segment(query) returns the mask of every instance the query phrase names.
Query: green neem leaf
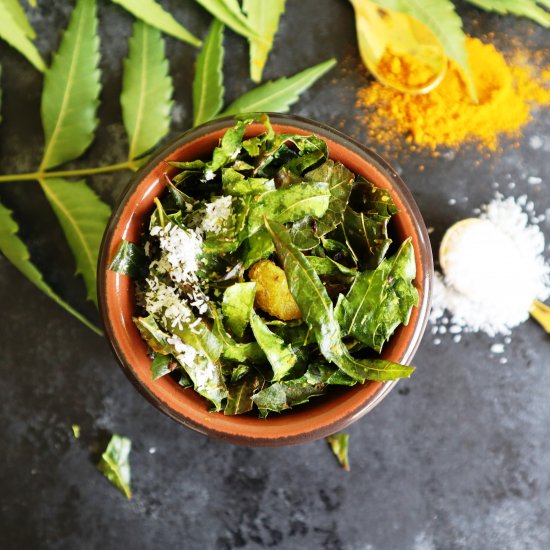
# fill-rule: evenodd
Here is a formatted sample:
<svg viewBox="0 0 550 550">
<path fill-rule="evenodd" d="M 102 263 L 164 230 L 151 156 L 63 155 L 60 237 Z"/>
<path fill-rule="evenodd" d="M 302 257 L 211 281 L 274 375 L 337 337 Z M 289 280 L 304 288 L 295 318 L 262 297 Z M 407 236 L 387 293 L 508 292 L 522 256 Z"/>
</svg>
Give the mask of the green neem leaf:
<svg viewBox="0 0 550 550">
<path fill-rule="evenodd" d="M 249 39 L 250 61 L 250 74 L 252 81 L 259 83 L 262 79 L 262 74 L 269 54 L 272 48 L 274 37 L 278 29 L 280 17 L 284 13 L 286 0 L 243 0 L 243 11 L 246 13 L 251 26 L 261 35 L 262 40 L 256 39 Z"/>
<path fill-rule="evenodd" d="M 289 230 L 293 244 L 303 251 L 312 250 L 320 244 L 320 239 L 316 235 L 312 225 L 312 219 L 308 216 L 292 224 L 291 228 Z"/>
<path fill-rule="evenodd" d="M 550 27 L 550 14 L 537 4 L 550 8 L 550 2 L 547 0 L 466 0 L 470 3 L 487 11 L 493 11 L 502 14 L 512 14 L 517 16 L 521 16 L 529 18 L 545 27 Z"/>
<path fill-rule="evenodd" d="M 355 278 L 357 275 L 357 271 L 349 268 L 327 257 L 307 256 L 307 260 L 319 276 L 327 276 L 343 278 L 347 280 Z"/>
<path fill-rule="evenodd" d="M 388 238 L 387 227 L 389 218 L 385 216 L 380 216 L 376 214 L 368 215 L 361 213 L 357 213 L 348 206 L 344 213 L 342 228 L 349 248 L 358 264 L 361 269 L 372 269 L 379 265 L 386 253 L 392 241 Z"/>
<path fill-rule="evenodd" d="M 264 352 L 273 370 L 274 375 L 272 380 L 278 381 L 285 377 L 296 363 L 297 359 L 296 355 L 290 345 L 285 345 L 284 341 L 271 331 L 258 315 L 252 309 L 250 320 L 251 327 L 256 340 Z"/>
<path fill-rule="evenodd" d="M 82 275 L 87 289 L 87 297 L 97 305 L 96 281 L 98 256 L 102 238 L 110 213 L 110 207 L 101 201 L 94 191 L 87 186 L 84 180 L 72 182 L 59 178 L 41 179 L 40 184 L 61 225 L 76 262 L 76 273 Z"/>
<path fill-rule="evenodd" d="M 296 103 L 299 99 L 300 95 L 310 87 L 336 64 L 336 59 L 331 59 L 300 72 L 291 77 L 284 77 L 274 81 L 270 81 L 249 91 L 242 95 L 236 100 L 224 111 L 223 115 L 253 112 L 287 112 L 292 104 Z"/>
<path fill-rule="evenodd" d="M 247 178 L 233 168 L 222 168 L 222 187 L 224 195 L 240 196 L 247 195 L 254 195 L 261 194 L 265 192 L 275 190 L 275 183 L 273 179 L 261 178 Z"/>
<path fill-rule="evenodd" d="M 239 5 L 238 0 L 196 0 L 199 4 L 213 15 L 217 19 L 221 21 L 235 32 L 247 38 L 261 38 L 254 28 L 250 24 L 249 20 L 244 16 Z"/>
<path fill-rule="evenodd" d="M 354 174 L 342 164 L 328 159 L 324 164 L 306 174 L 305 180 L 309 182 L 324 182 L 328 183 L 331 196 L 327 210 L 323 217 L 318 220 L 316 226 L 316 235 L 321 236 L 331 231 L 341 223 L 346 206 L 348 202 L 355 178 Z"/>
<path fill-rule="evenodd" d="M 269 257 L 275 250 L 274 244 L 268 231 L 264 228 L 257 231 L 244 241 L 243 246 L 243 265 L 244 269 L 247 269 L 259 260 Z"/>
<path fill-rule="evenodd" d="M 143 339 L 151 349 L 156 353 L 166 355 L 173 353 L 175 350 L 173 345 L 168 342 L 170 335 L 161 329 L 152 315 L 145 317 L 133 318 L 134 323 L 138 329 Z"/>
<path fill-rule="evenodd" d="M 322 217 L 327 210 L 330 198 L 330 192 L 327 183 L 306 183 L 294 185 L 290 187 L 265 193 L 252 205 L 248 221 L 248 233 L 252 234 L 264 226 L 264 217 L 275 220 L 280 223 L 286 223 L 299 220 L 307 216 Z"/>
<path fill-rule="evenodd" d="M 342 342 L 340 328 L 335 316 L 332 303 L 321 280 L 300 250 L 292 244 L 289 233 L 284 226 L 272 221 L 266 220 L 266 226 L 272 237 L 280 260 L 283 264 L 290 291 L 302 313 L 302 317 L 312 330 L 322 355 L 330 362 L 335 364 L 350 377 L 361 382 L 366 379 L 382 381 L 411 376 L 414 368 L 401 365 L 382 359 L 356 359 L 351 356 Z"/>
<path fill-rule="evenodd" d="M 101 330 L 94 325 L 60 297 L 53 290 L 43 279 L 41 272 L 30 262 L 30 254 L 25 244 L 18 236 L 19 227 L 12 217 L 12 212 L 0 204 L 0 251 L 7 259 L 11 263 L 32 283 L 49 297 L 93 331 L 98 335 L 102 335 Z"/>
<path fill-rule="evenodd" d="M 469 63 L 465 43 L 466 37 L 462 28 L 462 20 L 455 10 L 454 4 L 449 0 L 371 0 L 381 7 L 398 11 L 415 18 L 429 28 L 441 43 L 446 55 L 460 66 L 463 72 L 472 101 L 477 102 L 477 93 L 471 69 Z"/>
<path fill-rule="evenodd" d="M 29 39 L 33 40 L 36 38 L 36 34 L 34 30 L 28 20 L 24 10 L 19 0 L 3 0 L 4 7 L 10 14 L 15 22 L 23 31 Z"/>
<path fill-rule="evenodd" d="M 269 411 L 278 412 L 288 409 L 294 406 L 308 402 L 311 397 L 319 396 L 326 393 L 327 385 L 324 383 L 310 383 L 305 376 L 292 380 L 277 382 L 255 394 L 252 399 L 258 408 L 261 416 L 266 417 Z"/>
<path fill-rule="evenodd" d="M 147 274 L 147 259 L 141 247 L 135 244 L 123 239 L 109 267 L 110 270 L 133 278 L 137 278 Z"/>
<path fill-rule="evenodd" d="M 234 415 L 246 413 L 252 410 L 254 403 L 252 399 L 253 395 L 262 387 L 263 379 L 257 372 L 251 372 L 238 380 L 238 382 L 229 385 L 227 401 L 224 410 L 224 415 Z"/>
<path fill-rule="evenodd" d="M 130 485 L 131 474 L 130 470 L 129 457 L 131 449 L 131 441 L 127 438 L 113 434 L 109 443 L 106 449 L 103 453 L 97 467 L 113 485 L 129 499 L 132 497 Z"/>
<path fill-rule="evenodd" d="M 237 283 L 227 288 L 223 294 L 222 310 L 225 320 L 230 329 L 237 337 L 241 338 L 249 322 L 251 312 L 253 307 L 256 290 L 256 282 L 246 282 L 244 283 Z"/>
<path fill-rule="evenodd" d="M 195 47 L 200 47 L 202 42 L 179 23 L 174 18 L 170 13 L 164 10 L 162 6 L 153 0 L 111 0 L 115 3 L 121 6 L 139 19 L 167 34 L 172 36 Z"/>
<path fill-rule="evenodd" d="M 96 115 L 100 90 L 100 75 L 98 67 L 99 57 L 99 39 L 97 33 L 97 20 L 95 0 L 78 0 L 67 29 L 64 34 L 58 52 L 54 56 L 51 66 L 45 73 L 44 86 L 42 95 L 41 110 L 46 143 L 44 154 L 40 166 L 40 172 L 74 159 L 81 155 L 93 141 L 95 129 L 98 123 Z"/>
<path fill-rule="evenodd" d="M 350 470 L 348 455 L 349 438 L 349 434 L 345 433 L 338 433 L 327 437 L 326 439 L 332 451 L 342 467 L 346 471 Z"/>
<path fill-rule="evenodd" d="M 195 76 L 193 82 L 193 91 L 194 127 L 214 118 L 219 113 L 223 106 L 224 90 L 222 69 L 224 56 L 223 39 L 224 26 L 217 18 L 212 24 L 196 63 Z"/>
<path fill-rule="evenodd" d="M 418 304 L 418 293 L 412 282 L 416 275 L 416 269 L 413 246 L 408 238 L 395 255 L 383 261 L 376 270 L 359 274 L 346 297 L 341 296 L 336 307 L 336 315 L 343 331 L 379 352 L 384 344 L 390 337 L 399 325 L 408 323 L 412 307 Z"/>
<path fill-rule="evenodd" d="M 24 20 L 28 23 L 22 23 L 21 15 L 17 13 L 17 7 L 14 10 L 15 0 L 10 0 L 7 2 L 0 2 L 0 37 L 26 57 L 38 71 L 44 72 L 46 68 L 45 64 L 34 44 L 30 39 L 34 33 L 23 13 Z"/>
<path fill-rule="evenodd" d="M 152 378 L 154 380 L 156 380 L 169 373 L 173 370 L 169 367 L 174 360 L 170 355 L 166 355 L 155 353 L 153 360 L 150 367 Z"/>
<path fill-rule="evenodd" d="M 349 200 L 350 205 L 355 211 L 367 214 L 374 214 L 390 218 L 393 215 L 399 212 L 393 200 L 389 191 L 376 186 L 370 182 L 362 178 L 358 178 L 352 190 Z"/>
<path fill-rule="evenodd" d="M 214 172 L 233 161 L 234 161 L 241 150 L 244 133 L 249 122 L 250 121 L 245 121 L 239 120 L 234 127 L 226 131 L 221 140 L 219 146 L 214 149 L 212 156 L 212 161 L 206 165 L 205 170 Z"/>
<path fill-rule="evenodd" d="M 133 26 L 133 32 L 129 42 L 129 54 L 123 63 L 122 92 L 120 99 L 124 124 L 129 140 L 128 160 L 134 160 L 150 150 L 169 132 L 172 101 L 173 86 L 169 71 L 168 61 L 165 56 L 165 45 L 160 31 L 137 19 Z"/>
</svg>

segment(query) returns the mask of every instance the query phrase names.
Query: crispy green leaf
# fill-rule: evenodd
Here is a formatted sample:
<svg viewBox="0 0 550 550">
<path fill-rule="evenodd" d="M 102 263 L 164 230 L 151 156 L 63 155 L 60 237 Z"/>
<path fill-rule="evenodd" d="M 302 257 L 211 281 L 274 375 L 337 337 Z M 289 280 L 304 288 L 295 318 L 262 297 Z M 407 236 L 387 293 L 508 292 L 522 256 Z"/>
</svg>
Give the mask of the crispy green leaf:
<svg viewBox="0 0 550 550">
<path fill-rule="evenodd" d="M 380 216 L 376 214 L 368 215 L 356 212 L 349 207 L 347 207 L 344 213 L 344 217 L 342 227 L 348 246 L 358 264 L 361 269 L 373 269 L 380 264 L 386 253 L 392 241 L 388 236 L 387 227 L 389 218 L 385 216 Z"/>
<path fill-rule="evenodd" d="M 261 386 L 263 379 L 255 372 L 251 372 L 238 380 L 237 382 L 229 385 L 227 401 L 224 411 L 224 415 L 234 415 L 246 413 L 252 410 L 254 403 L 252 398 Z"/>
<path fill-rule="evenodd" d="M 250 319 L 250 324 L 256 340 L 264 352 L 273 370 L 274 375 L 272 380 L 278 381 L 285 377 L 292 368 L 297 363 L 297 357 L 290 345 L 285 345 L 284 341 L 272 332 L 257 314 L 252 309 Z"/>
<path fill-rule="evenodd" d="M 82 275 L 87 289 L 87 297 L 97 305 L 96 281 L 98 256 L 102 238 L 110 213 L 110 209 L 86 184 L 84 180 L 72 182 L 60 178 L 40 179 L 40 184 L 61 225 L 76 262 L 76 273 Z"/>
<path fill-rule="evenodd" d="M 252 205 L 248 221 L 248 233 L 252 234 L 264 226 L 264 216 L 280 223 L 286 223 L 296 221 L 308 216 L 322 217 L 329 206 L 330 192 L 326 182 L 299 184 L 265 193 Z"/>
<path fill-rule="evenodd" d="M 239 5 L 238 0 L 196 0 L 201 6 L 211 13 L 214 17 L 222 22 L 235 32 L 247 38 L 261 38 L 254 28 L 250 25 L 249 21 L 243 14 Z"/>
<path fill-rule="evenodd" d="M 34 44 L 28 37 L 26 32 L 22 27 L 18 25 L 11 12 L 9 7 L 0 1 L 0 37 L 26 57 L 39 71 L 44 72 L 46 68 L 45 64 Z"/>
<path fill-rule="evenodd" d="M 168 355 L 175 351 L 174 346 L 168 342 L 169 334 L 161 329 L 152 315 L 148 315 L 147 317 L 141 317 L 133 318 L 134 323 L 138 329 L 142 337 L 142 338 L 153 351 L 158 354 Z"/>
<path fill-rule="evenodd" d="M 109 267 L 110 270 L 133 278 L 137 278 L 147 274 L 147 259 L 141 248 L 137 245 L 126 240 L 122 240 Z"/>
<path fill-rule="evenodd" d="M 259 260 L 269 257 L 275 250 L 273 242 L 270 235 L 266 229 L 262 228 L 250 236 L 243 244 L 243 267 L 247 269 Z"/>
<path fill-rule="evenodd" d="M 349 440 L 349 434 L 345 433 L 336 433 L 326 438 L 327 442 L 329 445 L 333 453 L 342 467 L 346 471 L 350 470 L 348 454 Z"/>
<path fill-rule="evenodd" d="M 325 182 L 329 184 L 329 189 L 331 195 L 327 211 L 317 222 L 316 235 L 322 236 L 336 228 L 341 221 L 349 199 L 355 177 L 353 173 L 342 164 L 328 159 L 324 164 L 306 174 L 305 180 L 309 182 Z"/>
<path fill-rule="evenodd" d="M 158 353 L 155 353 L 153 360 L 152 360 L 150 368 L 153 381 L 156 380 L 170 373 L 171 371 L 170 364 L 173 360 L 171 356 Z"/>
<path fill-rule="evenodd" d="M 327 386 L 324 382 L 316 383 L 310 383 L 305 375 L 297 379 L 279 382 L 277 382 L 255 394 L 252 399 L 258 408 L 261 416 L 265 418 L 270 411 L 277 412 L 281 412 L 294 406 L 308 402 L 311 397 L 323 395 L 326 391 Z"/>
<path fill-rule="evenodd" d="M 247 178 L 233 168 L 222 168 L 222 187 L 224 195 L 240 196 L 245 195 L 254 195 L 261 194 L 265 192 L 275 190 L 275 183 L 273 179 L 261 178 Z"/>
<path fill-rule="evenodd" d="M 215 19 L 212 24 L 196 63 L 195 76 L 193 82 L 193 106 L 194 114 L 193 125 L 197 126 L 213 118 L 219 113 L 223 106 L 224 90 L 222 69 L 224 56 L 223 40 L 224 36 L 224 26 L 219 20 Z"/>
<path fill-rule="evenodd" d="M 477 94 L 471 69 L 469 64 L 465 42 L 466 37 L 463 31 L 461 17 L 455 12 L 455 7 L 451 0 L 371 0 L 376 4 L 384 8 L 392 9 L 406 14 L 415 18 L 428 27 L 441 43 L 446 55 L 460 66 L 463 72 L 470 95 L 473 101 L 477 102 Z"/>
<path fill-rule="evenodd" d="M 307 256 L 307 262 L 311 265 L 318 275 L 322 276 L 343 277 L 347 279 L 353 278 L 357 275 L 357 271 L 349 268 L 327 257 Z"/>
<path fill-rule="evenodd" d="M 291 228 L 289 230 L 293 244 L 303 251 L 311 250 L 320 244 L 320 239 L 317 237 L 312 225 L 312 219 L 308 216 L 292 224 Z"/>
<path fill-rule="evenodd" d="M 201 46 L 201 41 L 175 20 L 173 16 L 154 0 L 111 0 L 115 3 L 121 6 L 139 19 L 163 32 L 191 45 L 197 47 Z"/>
<path fill-rule="evenodd" d="M 261 36 L 263 40 L 255 39 L 249 39 L 250 63 L 250 74 L 252 81 L 259 83 L 262 79 L 262 74 L 269 54 L 272 48 L 274 37 L 278 29 L 280 17 L 284 13 L 286 0 L 243 0 L 243 10 L 247 15 L 248 20 L 250 24 Z"/>
<path fill-rule="evenodd" d="M 385 189 L 376 186 L 370 182 L 362 178 L 358 179 L 353 187 L 351 195 L 349 199 L 350 206 L 356 211 L 366 214 L 375 214 L 389 218 L 399 211 L 395 204 L 389 191 Z"/>
<path fill-rule="evenodd" d="M 98 67 L 99 57 L 99 39 L 97 33 L 97 20 L 95 0 L 78 0 L 70 19 L 69 25 L 62 38 L 59 49 L 45 75 L 41 106 L 42 120 L 45 134 L 46 146 L 40 166 L 40 172 L 74 159 L 81 155 L 93 141 L 95 129 L 98 123 L 96 115 L 100 90 L 100 75 Z"/>
<path fill-rule="evenodd" d="M 224 111 L 223 115 L 252 112 L 287 112 L 292 104 L 298 101 L 301 93 L 305 91 L 332 68 L 336 63 L 336 59 L 331 59 L 300 72 L 291 77 L 284 77 L 274 81 L 270 81 L 251 90 L 242 95 L 237 99 Z"/>
<path fill-rule="evenodd" d="M 131 449 L 131 441 L 127 438 L 113 434 L 109 443 L 106 449 L 103 453 L 97 467 L 118 490 L 129 499 L 132 497 L 130 485 L 131 476 L 129 460 L 129 456 Z"/>
<path fill-rule="evenodd" d="M 34 30 L 28 20 L 24 10 L 19 0 L 2 0 L 6 10 L 8 11 L 15 22 L 25 34 L 29 39 L 33 40 L 36 38 L 36 34 Z"/>
<path fill-rule="evenodd" d="M 487 11 L 493 11 L 502 14 L 512 14 L 517 16 L 521 16 L 529 18 L 545 27 L 550 27 L 550 13 L 546 11 L 541 7 L 537 5 L 537 3 L 550 8 L 550 3 L 536 0 L 466 0 L 474 5 Z"/>
<path fill-rule="evenodd" d="M 244 283 L 237 283 L 227 288 L 224 293 L 222 304 L 222 311 L 226 322 L 230 329 L 237 337 L 241 338 L 249 322 L 251 312 L 253 307 L 256 290 L 256 282 L 246 282 Z"/>
<path fill-rule="evenodd" d="M 317 343 L 322 354 L 329 362 L 333 362 L 349 376 L 358 381 L 364 381 L 365 379 L 382 381 L 411 376 L 414 368 L 401 365 L 382 359 L 355 359 L 348 352 L 341 339 L 340 327 L 335 317 L 332 303 L 323 284 L 300 250 L 292 244 L 289 234 L 285 227 L 275 222 L 266 220 L 266 226 L 270 233 L 274 242 L 278 256 L 284 267 L 290 291 L 302 313 L 302 317 L 314 333 Z"/>
<path fill-rule="evenodd" d="M 402 324 L 408 324 L 412 307 L 418 304 L 418 293 L 412 282 L 416 275 L 416 267 L 413 247 L 409 238 L 401 246 L 395 255 L 383 261 L 375 271 L 365 272 L 358 275 L 347 296 L 341 297 L 336 308 L 336 315 L 342 329 L 346 333 L 379 352 L 398 326 Z"/>
<path fill-rule="evenodd" d="M 210 170 L 214 172 L 233 161 L 241 150 L 243 136 L 249 121 L 245 121 L 239 120 L 234 127 L 226 131 L 221 140 L 219 145 L 214 150 L 212 156 L 212 161 L 206 165 L 206 170 Z"/>
<path fill-rule="evenodd" d="M 101 330 L 94 325 L 60 297 L 53 290 L 43 279 L 41 272 L 30 262 L 30 255 L 26 246 L 17 234 L 19 229 L 17 224 L 12 217 L 12 212 L 0 204 L 0 252 L 32 283 L 49 297 L 79 320 L 98 335 L 102 335 Z"/>
<path fill-rule="evenodd" d="M 133 32 L 129 42 L 129 54 L 123 63 L 122 92 L 120 99 L 124 124 L 129 140 L 128 160 L 133 160 L 141 156 L 157 145 L 160 140 L 168 133 L 170 125 L 170 115 L 173 103 L 171 99 L 173 91 L 173 86 L 169 71 L 168 61 L 165 56 L 165 46 L 160 31 L 137 19 L 133 26 Z"/>
</svg>

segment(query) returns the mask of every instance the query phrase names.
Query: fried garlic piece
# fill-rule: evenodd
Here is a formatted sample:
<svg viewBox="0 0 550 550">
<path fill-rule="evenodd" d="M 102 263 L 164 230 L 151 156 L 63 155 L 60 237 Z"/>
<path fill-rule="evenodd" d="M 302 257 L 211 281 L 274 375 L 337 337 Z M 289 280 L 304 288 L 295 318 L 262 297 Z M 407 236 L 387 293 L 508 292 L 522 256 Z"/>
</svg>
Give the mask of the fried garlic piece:
<svg viewBox="0 0 550 550">
<path fill-rule="evenodd" d="M 292 295 L 289 290 L 285 272 L 273 262 L 269 260 L 260 260 L 251 267 L 249 271 L 250 280 L 257 283 L 255 302 L 255 306 L 267 313 L 281 320 L 286 321 L 293 320 L 301 318 L 301 312 Z"/>
</svg>

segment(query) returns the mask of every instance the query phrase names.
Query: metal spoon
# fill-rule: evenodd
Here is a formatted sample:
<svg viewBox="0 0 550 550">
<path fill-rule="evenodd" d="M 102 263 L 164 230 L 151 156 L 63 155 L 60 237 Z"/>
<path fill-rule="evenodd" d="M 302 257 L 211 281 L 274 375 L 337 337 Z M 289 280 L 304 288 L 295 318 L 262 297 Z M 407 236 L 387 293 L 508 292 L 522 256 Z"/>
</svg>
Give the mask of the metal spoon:
<svg viewBox="0 0 550 550">
<path fill-rule="evenodd" d="M 414 18 L 399 12 L 380 8 L 371 2 L 363 0 L 350 0 L 355 10 L 357 35 L 360 53 L 364 64 L 380 83 L 403 92 L 414 94 L 426 94 L 439 85 L 446 74 L 448 63 L 447 58 L 439 41 L 427 27 Z M 412 87 L 393 79 L 389 79 L 378 70 L 379 63 L 386 50 L 397 56 L 409 55 L 417 58 L 433 69 L 433 78 L 419 87 Z"/>
<path fill-rule="evenodd" d="M 482 223 L 487 223 L 479 218 L 467 218 L 457 222 L 448 228 L 442 239 L 439 251 L 439 261 L 442 269 L 445 273 L 448 265 L 448 253 L 450 244 L 455 237 L 462 231 L 473 224 Z M 548 333 L 550 333 L 550 307 L 538 300 L 534 300 L 531 305 L 529 313 L 542 327 Z"/>
</svg>

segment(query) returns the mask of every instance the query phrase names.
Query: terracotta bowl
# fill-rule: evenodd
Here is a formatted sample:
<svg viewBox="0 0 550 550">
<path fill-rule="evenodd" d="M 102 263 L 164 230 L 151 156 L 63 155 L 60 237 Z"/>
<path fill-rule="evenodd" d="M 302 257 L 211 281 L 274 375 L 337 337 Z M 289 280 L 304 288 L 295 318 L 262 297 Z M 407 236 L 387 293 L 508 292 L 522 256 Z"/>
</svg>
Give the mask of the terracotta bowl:
<svg viewBox="0 0 550 550">
<path fill-rule="evenodd" d="M 202 125 L 183 134 L 137 173 L 114 210 L 103 239 L 98 276 L 100 309 L 107 336 L 124 372 L 135 386 L 153 405 L 178 422 L 203 434 L 235 443 L 256 446 L 281 446 L 301 443 L 324 437 L 344 428 L 374 408 L 396 386 L 396 381 L 383 383 L 371 382 L 336 391 L 282 414 L 272 414 L 266 419 L 259 419 L 254 414 L 234 416 L 208 412 L 208 402 L 191 389 L 183 389 L 168 376 L 152 382 L 146 347 L 132 321 L 134 310 L 134 282 L 128 277 L 109 271 L 108 267 L 121 239 L 137 242 L 153 208 L 153 199 L 164 191 L 164 173 L 171 170 L 165 160 L 187 161 L 207 156 L 217 144 L 226 129 L 234 124 L 233 118 L 224 118 Z M 393 169 L 375 153 L 330 127 L 299 117 L 272 114 L 270 118 L 277 133 L 316 134 L 328 143 L 330 157 L 341 162 L 354 172 L 389 190 L 400 211 L 394 218 L 393 237 L 400 241 L 411 235 L 415 251 L 417 271 L 416 285 L 420 296 L 419 306 L 414 308 L 408 326 L 399 328 L 383 352 L 383 357 L 409 365 L 421 341 L 429 312 L 433 272 L 432 252 L 425 224 L 411 193 Z M 249 128 L 248 136 L 256 135 L 265 129 L 257 123 Z"/>
</svg>

